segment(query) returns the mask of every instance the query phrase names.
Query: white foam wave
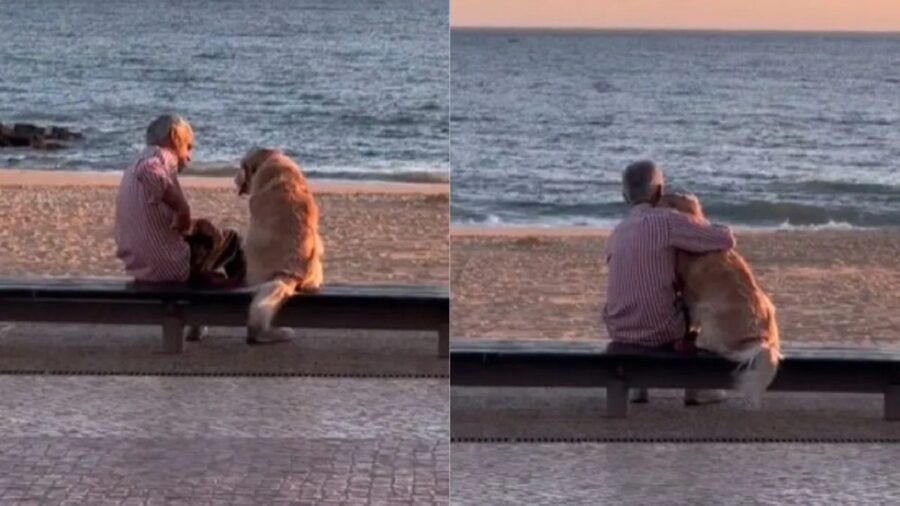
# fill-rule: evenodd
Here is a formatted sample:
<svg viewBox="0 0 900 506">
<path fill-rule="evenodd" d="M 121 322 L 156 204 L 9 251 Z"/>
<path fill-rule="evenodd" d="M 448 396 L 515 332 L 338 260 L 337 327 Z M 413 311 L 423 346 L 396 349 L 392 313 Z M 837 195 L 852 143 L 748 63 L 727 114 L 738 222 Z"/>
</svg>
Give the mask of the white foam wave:
<svg viewBox="0 0 900 506">
<path fill-rule="evenodd" d="M 528 222 L 512 220 L 505 220 L 494 214 L 490 214 L 480 218 L 470 218 L 462 220 L 453 220 L 455 224 L 491 228 L 547 228 L 545 229 L 568 227 L 584 227 L 610 229 L 615 227 L 621 221 L 617 219 L 578 219 L 574 220 L 558 219 L 548 219 L 537 222 Z"/>
<path fill-rule="evenodd" d="M 600 218 L 594 219 L 548 219 L 537 222 L 530 222 L 510 220 L 505 220 L 494 214 L 490 214 L 484 217 L 461 220 L 454 220 L 454 222 L 463 225 L 490 228 L 496 227 L 511 228 L 551 228 L 581 226 L 610 229 L 614 228 L 621 220 Z M 836 222 L 832 220 L 826 223 L 818 224 L 791 224 L 788 220 L 776 226 L 770 225 L 726 224 L 738 231 L 842 231 L 873 230 L 881 227 L 867 227 L 855 225 L 847 222 Z"/>
<path fill-rule="evenodd" d="M 809 231 L 832 230 L 863 230 L 874 228 L 855 225 L 847 222 L 836 222 L 830 219 L 828 222 L 821 224 L 805 224 L 801 225 L 797 224 L 792 224 L 788 221 L 786 221 L 774 228 L 781 231 Z"/>
</svg>

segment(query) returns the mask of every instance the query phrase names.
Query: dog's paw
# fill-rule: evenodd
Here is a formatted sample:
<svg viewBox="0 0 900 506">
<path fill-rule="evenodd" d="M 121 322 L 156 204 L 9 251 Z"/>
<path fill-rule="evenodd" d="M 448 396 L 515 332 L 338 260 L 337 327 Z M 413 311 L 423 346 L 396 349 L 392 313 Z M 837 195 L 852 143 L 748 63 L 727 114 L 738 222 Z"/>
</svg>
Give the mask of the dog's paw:
<svg viewBox="0 0 900 506">
<path fill-rule="evenodd" d="M 248 345 L 257 344 L 259 335 L 261 331 L 260 327 L 247 326 L 247 332 L 246 341 Z"/>
<path fill-rule="evenodd" d="M 208 327 L 204 326 L 190 326 L 184 340 L 190 342 L 198 342 L 208 337 L 209 331 Z"/>
<path fill-rule="evenodd" d="M 288 328 L 282 328 L 264 329 L 248 327 L 247 342 L 248 345 L 257 345 L 281 343 L 290 341 L 294 335 L 293 330 Z"/>
</svg>

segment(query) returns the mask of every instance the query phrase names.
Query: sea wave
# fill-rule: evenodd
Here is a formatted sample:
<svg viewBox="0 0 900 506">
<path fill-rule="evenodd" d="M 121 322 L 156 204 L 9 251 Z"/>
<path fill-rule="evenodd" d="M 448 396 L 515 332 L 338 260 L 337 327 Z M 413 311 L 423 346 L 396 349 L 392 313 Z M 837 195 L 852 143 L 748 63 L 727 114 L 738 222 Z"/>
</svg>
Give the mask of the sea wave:
<svg viewBox="0 0 900 506">
<path fill-rule="evenodd" d="M 825 226 L 829 224 L 845 223 L 854 227 L 885 227 L 900 226 L 900 209 L 865 207 L 846 205 L 834 205 L 830 206 L 781 201 L 773 202 L 748 200 L 743 202 L 704 201 L 705 213 L 712 219 L 723 222 L 743 225 L 778 226 L 785 224 L 796 226 Z"/>
<path fill-rule="evenodd" d="M 610 229 L 619 223 L 620 219 L 612 218 L 584 218 L 580 219 L 550 218 L 544 219 L 538 222 L 531 222 L 522 220 L 503 218 L 495 214 L 467 214 L 463 217 L 457 216 L 451 210 L 451 217 L 453 225 L 458 225 L 491 228 L 547 228 L 570 227 L 586 227 L 606 229 Z"/>
<path fill-rule="evenodd" d="M 479 216 L 470 216 L 464 219 L 453 220 L 454 225 L 470 226 L 482 228 L 551 228 L 574 227 L 587 227 L 611 230 L 622 220 L 611 218 L 577 219 L 573 220 L 557 219 L 550 219 L 535 223 L 513 220 L 505 220 L 494 214 Z M 821 224 L 792 224 L 789 220 L 776 225 L 770 225 L 739 223 L 726 223 L 738 230 L 753 231 L 781 231 L 788 232 L 817 231 L 851 231 L 874 230 L 893 227 L 875 227 L 856 225 L 846 222 L 829 221 Z"/>
<path fill-rule="evenodd" d="M 378 181 L 412 183 L 428 183 L 445 184 L 449 183 L 449 172 L 438 168 L 429 168 L 407 167 L 401 165 L 394 168 L 381 167 L 373 168 L 341 167 L 304 167 L 303 171 L 306 177 L 313 179 L 323 179 L 365 181 Z M 208 177 L 233 177 L 240 167 L 232 162 L 205 162 L 203 163 L 194 163 L 185 170 L 185 175 L 190 175 Z"/>
<path fill-rule="evenodd" d="M 900 208 L 887 206 L 875 209 L 849 206 L 830 207 L 790 202 L 738 201 L 714 201 L 707 199 L 703 202 L 705 214 L 710 221 L 726 224 L 740 228 L 778 230 L 828 230 L 851 229 L 889 228 L 900 227 Z M 452 201 L 451 219 L 455 224 L 485 226 L 581 226 L 610 227 L 615 225 L 627 211 L 623 204 L 610 202 L 594 204 L 563 204 L 557 205 L 542 203 L 529 206 L 525 202 L 505 203 L 484 203 L 476 207 L 457 201 Z"/>
<path fill-rule="evenodd" d="M 833 230 L 864 230 L 874 228 L 872 227 L 857 226 L 846 222 L 840 222 L 830 221 L 824 224 L 812 225 L 796 225 L 786 221 L 777 227 L 775 228 L 778 230 L 793 231 L 810 231 Z"/>
<path fill-rule="evenodd" d="M 832 194 L 883 195 L 897 196 L 900 195 L 900 178 L 896 178 L 897 184 L 870 182 L 836 181 L 822 180 L 815 179 L 793 183 L 787 182 L 774 182 L 780 189 L 785 190 L 795 189 L 813 194 L 827 195 Z"/>
</svg>

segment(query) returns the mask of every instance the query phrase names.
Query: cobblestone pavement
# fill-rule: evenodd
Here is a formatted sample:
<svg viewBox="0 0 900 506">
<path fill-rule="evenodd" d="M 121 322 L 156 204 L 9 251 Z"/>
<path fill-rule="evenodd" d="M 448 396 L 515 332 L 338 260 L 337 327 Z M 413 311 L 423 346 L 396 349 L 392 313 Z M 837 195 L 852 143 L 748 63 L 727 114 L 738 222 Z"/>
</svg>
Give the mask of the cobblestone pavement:
<svg viewBox="0 0 900 506">
<path fill-rule="evenodd" d="M 0 505 L 158 505 L 447 504 L 449 484 L 448 405 L 446 380 L 381 380 L 298 378 L 253 378 L 0 376 Z"/>
<path fill-rule="evenodd" d="M 816 444 L 454 444 L 452 448 L 452 505 L 465 505 L 672 505 L 877 505 L 900 504 L 900 483 L 897 479 L 900 445 Z"/>
</svg>

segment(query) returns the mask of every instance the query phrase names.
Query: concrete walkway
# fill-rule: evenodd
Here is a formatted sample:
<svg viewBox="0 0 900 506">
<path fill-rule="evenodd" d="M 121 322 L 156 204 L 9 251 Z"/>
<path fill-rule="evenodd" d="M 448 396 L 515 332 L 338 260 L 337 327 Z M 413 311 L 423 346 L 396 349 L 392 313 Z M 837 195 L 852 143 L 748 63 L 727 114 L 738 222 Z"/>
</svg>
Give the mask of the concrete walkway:
<svg viewBox="0 0 900 506">
<path fill-rule="evenodd" d="M 287 378 L 234 378 L 77 376 L 0 376 L 0 505 L 153 505 L 176 504 L 202 505 L 311 504 L 447 504 L 449 483 L 448 404 L 446 380 L 394 380 Z"/>
<path fill-rule="evenodd" d="M 650 404 L 632 405 L 627 419 L 609 419 L 605 417 L 605 393 L 603 389 L 534 388 L 467 388 L 453 387 L 451 395 L 452 413 L 452 435 L 456 440 L 507 439 L 592 439 L 607 442 L 650 439 L 707 441 L 743 439 L 751 441 L 797 439 L 826 442 L 892 441 L 900 444 L 900 423 L 883 420 L 883 395 L 766 392 L 761 409 L 753 409 L 736 396 L 721 404 L 688 408 L 683 405 L 683 390 L 651 390 Z"/>
<path fill-rule="evenodd" d="M 900 483 L 897 470 L 900 459 L 900 445 L 808 444 L 454 444 L 452 448 L 452 495 L 454 505 L 640 505 L 664 504 L 669 506 L 730 505 L 852 505 L 856 506 L 900 504 Z"/>
</svg>

